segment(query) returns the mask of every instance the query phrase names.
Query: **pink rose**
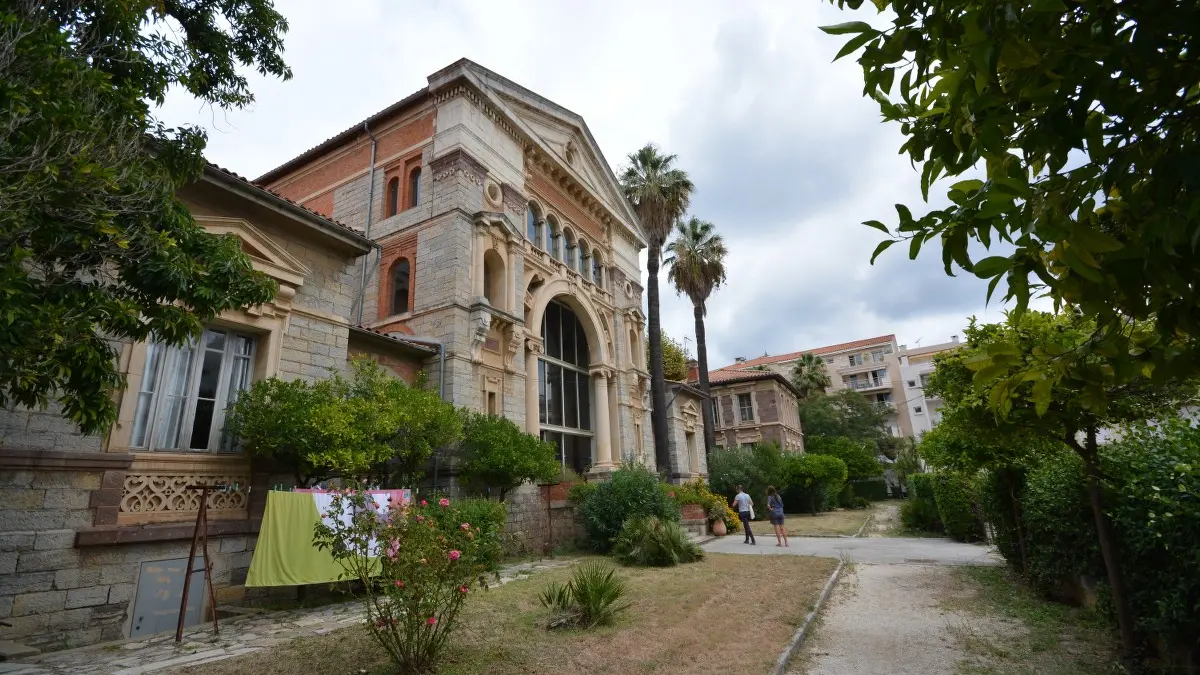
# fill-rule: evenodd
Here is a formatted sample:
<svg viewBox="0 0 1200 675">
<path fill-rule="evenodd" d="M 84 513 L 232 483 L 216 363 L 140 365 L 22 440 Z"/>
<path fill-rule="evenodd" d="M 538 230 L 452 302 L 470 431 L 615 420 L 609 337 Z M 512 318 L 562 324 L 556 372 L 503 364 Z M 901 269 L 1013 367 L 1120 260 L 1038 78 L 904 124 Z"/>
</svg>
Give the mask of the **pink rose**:
<svg viewBox="0 0 1200 675">
<path fill-rule="evenodd" d="M 404 588 L 405 584 L 402 580 L 395 580 L 394 585 L 398 588 Z"/>
<path fill-rule="evenodd" d="M 443 498 L 439 500 L 439 506 L 443 507 L 444 508 L 450 506 L 450 502 L 447 498 Z"/>
<path fill-rule="evenodd" d="M 424 507 L 428 505 L 427 501 L 425 500 L 421 500 L 420 505 L 420 506 Z"/>
<path fill-rule="evenodd" d="M 436 625 L 437 621 L 437 617 L 430 617 L 426 622 L 427 625 L 431 626 Z"/>
<path fill-rule="evenodd" d="M 424 522 L 424 516 L 422 515 L 417 515 L 416 518 L 418 522 Z"/>
<path fill-rule="evenodd" d="M 457 550 L 453 550 L 449 552 L 449 557 L 451 561 L 458 561 L 461 556 L 461 552 Z"/>
<path fill-rule="evenodd" d="M 468 593 L 469 589 L 468 587 L 464 585 L 459 587 L 459 591 L 464 594 Z"/>
<path fill-rule="evenodd" d="M 468 531 L 470 528 L 470 524 L 465 522 L 461 524 L 460 525 L 460 529 L 464 531 Z"/>
<path fill-rule="evenodd" d="M 386 553 L 387 556 L 390 560 L 395 561 L 397 557 L 399 550 L 400 545 L 398 540 L 392 540 L 390 543 Z"/>
</svg>

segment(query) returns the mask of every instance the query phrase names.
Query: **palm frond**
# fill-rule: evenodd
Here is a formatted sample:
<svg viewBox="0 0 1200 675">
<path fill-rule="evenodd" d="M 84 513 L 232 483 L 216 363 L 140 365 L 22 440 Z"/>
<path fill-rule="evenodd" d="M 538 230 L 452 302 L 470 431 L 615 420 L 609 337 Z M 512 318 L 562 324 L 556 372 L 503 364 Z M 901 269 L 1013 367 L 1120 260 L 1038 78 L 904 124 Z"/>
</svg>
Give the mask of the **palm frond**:
<svg viewBox="0 0 1200 675">
<path fill-rule="evenodd" d="M 727 249 L 721 236 L 715 233 L 715 227 L 712 223 L 693 217 L 686 221 L 676 222 L 676 237 L 663 249 L 667 255 L 664 262 L 668 269 L 668 279 L 679 293 L 686 294 L 692 301 L 694 305 L 703 307 L 711 294 L 726 281 L 724 259 L 727 254 Z"/>
</svg>

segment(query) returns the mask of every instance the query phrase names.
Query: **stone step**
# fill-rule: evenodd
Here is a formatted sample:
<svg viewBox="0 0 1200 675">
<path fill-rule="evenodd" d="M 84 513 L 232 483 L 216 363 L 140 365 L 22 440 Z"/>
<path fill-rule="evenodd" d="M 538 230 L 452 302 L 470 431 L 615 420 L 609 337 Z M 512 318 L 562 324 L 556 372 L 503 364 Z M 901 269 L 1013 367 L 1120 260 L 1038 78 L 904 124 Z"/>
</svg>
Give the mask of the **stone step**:
<svg viewBox="0 0 1200 675">
<path fill-rule="evenodd" d="M 39 655 L 41 650 L 18 643 L 9 641 L 0 641 L 0 662 L 13 660 L 19 658 Z"/>
</svg>

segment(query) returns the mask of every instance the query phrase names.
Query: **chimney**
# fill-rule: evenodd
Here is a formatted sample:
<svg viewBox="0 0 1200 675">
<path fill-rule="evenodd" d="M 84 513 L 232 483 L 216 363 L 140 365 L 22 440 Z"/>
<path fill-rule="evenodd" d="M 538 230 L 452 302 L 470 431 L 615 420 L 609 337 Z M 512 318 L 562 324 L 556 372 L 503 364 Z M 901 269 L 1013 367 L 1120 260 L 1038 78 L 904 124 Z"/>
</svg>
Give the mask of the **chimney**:
<svg viewBox="0 0 1200 675">
<path fill-rule="evenodd" d="M 741 364 L 746 362 L 746 357 L 742 356 L 737 356 L 739 357 L 735 357 L 735 363 L 737 364 Z"/>
<path fill-rule="evenodd" d="M 688 371 L 687 380 L 688 383 L 692 383 L 699 382 L 699 371 L 698 362 L 694 359 L 689 359 L 687 362 Z"/>
<path fill-rule="evenodd" d="M 952 335 L 950 340 L 954 343 L 958 343 L 959 341 L 959 336 L 957 335 Z"/>
</svg>

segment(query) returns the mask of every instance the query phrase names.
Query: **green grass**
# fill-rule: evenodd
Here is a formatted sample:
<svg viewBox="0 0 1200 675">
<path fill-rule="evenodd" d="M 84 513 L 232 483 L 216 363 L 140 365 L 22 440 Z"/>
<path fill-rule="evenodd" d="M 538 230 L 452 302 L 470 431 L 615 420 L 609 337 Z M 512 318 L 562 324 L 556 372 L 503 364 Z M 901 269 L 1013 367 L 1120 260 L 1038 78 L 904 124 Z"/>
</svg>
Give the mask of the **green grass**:
<svg viewBox="0 0 1200 675">
<path fill-rule="evenodd" d="M 966 567 L 955 571 L 968 591 L 942 601 L 945 606 L 979 616 L 981 622 L 967 622 L 952 628 L 968 658 L 959 664 L 961 674 L 970 675 L 1108 675 L 1122 672 L 1116 664 L 1116 636 L 1107 621 L 1095 612 L 1046 600 L 1036 594 L 1008 569 L 996 567 Z"/>
</svg>

